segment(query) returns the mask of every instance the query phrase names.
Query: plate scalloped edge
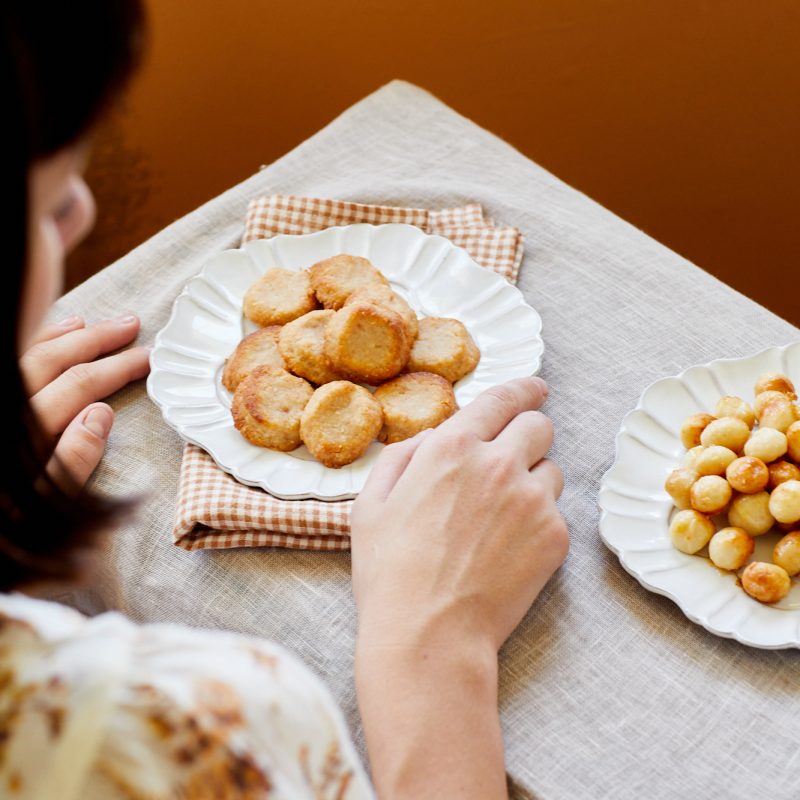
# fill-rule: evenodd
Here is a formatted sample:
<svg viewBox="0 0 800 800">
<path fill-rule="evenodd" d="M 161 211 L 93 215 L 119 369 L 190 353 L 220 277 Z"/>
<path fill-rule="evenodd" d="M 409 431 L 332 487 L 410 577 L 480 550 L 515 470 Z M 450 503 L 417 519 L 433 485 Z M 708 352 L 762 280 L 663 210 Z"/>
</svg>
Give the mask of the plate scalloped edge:
<svg viewBox="0 0 800 800">
<path fill-rule="evenodd" d="M 630 427 L 637 414 L 650 414 L 646 409 L 647 401 L 659 387 L 673 381 L 686 384 L 688 375 L 706 371 L 718 387 L 718 378 L 714 371 L 715 367 L 754 365 L 771 357 L 785 365 L 790 354 L 796 356 L 800 365 L 800 342 L 793 342 L 782 346 L 767 348 L 753 355 L 739 358 L 725 358 L 691 366 L 676 375 L 658 379 L 647 386 L 642 393 L 636 406 L 626 414 L 615 438 L 615 454 L 612 466 L 602 475 L 598 500 L 600 512 L 599 530 L 602 541 L 618 558 L 622 567 L 646 589 L 672 600 L 686 617 L 714 635 L 734 640 L 744 645 L 766 650 L 777 649 L 800 648 L 800 613 L 796 614 L 798 621 L 793 636 L 778 641 L 765 639 L 755 641 L 739 629 L 746 620 L 741 615 L 723 625 L 711 621 L 724 606 L 725 602 L 710 614 L 699 613 L 692 606 L 692 595 L 687 598 L 676 594 L 674 590 L 647 578 L 631 561 L 632 551 L 626 549 L 613 527 L 615 517 L 619 518 L 619 511 L 609 508 L 609 499 L 620 499 L 619 490 L 609 486 L 620 470 L 622 444 L 630 435 Z M 672 503 L 662 486 L 650 487 L 651 495 L 639 499 L 651 505 L 649 519 L 654 522 L 663 521 L 666 536 L 666 522 L 672 509 Z M 765 606 L 750 598 L 731 579 L 728 583 L 744 601 L 751 604 L 751 614 L 760 616 L 762 612 L 782 614 L 786 613 Z M 674 549 L 667 538 L 666 547 L 687 566 L 694 562 L 714 574 L 713 568 L 695 556 L 686 555 Z M 679 567 L 666 567 L 662 574 Z M 636 513 L 627 514 L 623 515 L 636 519 Z M 720 591 L 713 596 L 723 596 L 726 592 Z M 665 427 L 658 420 L 654 420 L 659 427 Z M 662 499 L 655 496 L 664 494 Z"/>
<path fill-rule="evenodd" d="M 410 268 L 423 249 L 430 246 L 439 260 L 424 266 L 420 273 L 427 282 L 437 280 L 441 272 L 453 266 L 449 257 L 451 252 L 461 269 L 468 261 L 484 284 L 488 274 L 502 282 L 499 290 L 488 291 L 489 308 L 498 293 L 505 301 L 494 305 L 500 318 L 514 311 L 524 312 L 528 342 L 519 349 L 526 367 L 520 374 L 535 374 L 541 366 L 545 346 L 541 336 L 541 317 L 524 299 L 518 288 L 497 274 L 477 264 L 467 252 L 444 237 L 427 233 L 414 226 L 403 224 L 376 225 L 359 223 L 354 225 L 333 227 L 307 234 L 280 234 L 269 239 L 250 241 L 240 248 L 223 251 L 208 257 L 199 273 L 189 279 L 173 303 L 168 321 L 155 337 L 147 386 L 149 395 L 159 408 L 165 421 L 186 440 L 204 449 L 220 468 L 244 484 L 259 487 L 282 499 L 313 499 L 333 501 L 354 498 L 364 481 L 355 471 L 366 472 L 363 463 L 351 473 L 341 470 L 330 470 L 315 462 L 303 461 L 317 476 L 311 486 L 298 491 L 286 490 L 286 483 L 279 487 L 242 469 L 236 458 L 226 458 L 196 435 L 191 424 L 182 424 L 174 418 L 175 401 L 166 397 L 159 382 L 167 370 L 159 364 L 159 355 L 174 345 L 172 341 L 183 303 L 198 300 L 198 290 L 209 288 L 217 295 L 211 298 L 212 304 L 220 300 L 223 306 L 231 302 L 230 291 L 219 292 L 218 276 L 210 274 L 220 259 L 245 258 L 262 271 L 270 266 L 260 261 L 265 255 L 288 267 L 284 260 L 297 246 L 307 243 L 312 252 L 330 239 L 332 248 L 329 254 L 352 251 L 358 254 L 358 247 L 369 249 L 380 236 L 415 238 L 413 256 L 405 268 Z M 257 448 L 242 440 L 242 444 L 267 454 L 265 460 L 276 467 L 270 470 L 275 475 L 284 472 L 278 468 L 287 455 Z M 472 311 L 485 305 L 478 302 L 486 293 L 483 289 L 464 303 Z M 372 444 L 369 452 L 351 466 L 374 459 L 381 446 Z M 457 384 L 455 392 L 467 395 L 461 405 L 471 402 L 474 387 L 461 388 Z M 391 269 L 386 272 L 390 280 L 408 275 L 392 275 Z M 339 249 L 343 244 L 353 245 L 352 249 Z M 458 316 L 459 309 L 454 307 L 451 315 Z M 230 344 L 226 357 L 236 344 Z M 240 307 L 236 318 L 241 321 Z M 471 376 L 464 382 L 469 385 Z"/>
</svg>

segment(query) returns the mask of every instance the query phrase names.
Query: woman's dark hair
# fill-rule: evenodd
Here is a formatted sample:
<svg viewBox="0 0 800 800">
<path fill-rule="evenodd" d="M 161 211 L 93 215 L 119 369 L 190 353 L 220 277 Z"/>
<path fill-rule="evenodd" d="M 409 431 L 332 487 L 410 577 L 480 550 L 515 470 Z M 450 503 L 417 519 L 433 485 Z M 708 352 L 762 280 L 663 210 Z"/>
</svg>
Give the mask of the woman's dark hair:
<svg viewBox="0 0 800 800">
<path fill-rule="evenodd" d="M 78 2 L 41 4 L 27 0 L 5 0 L 0 9 L 0 77 L 5 114 L 7 167 L 4 171 L 4 247 L 6 254 L 0 316 L 0 366 L 5 381 L 3 426 L 5 446 L 0 458 L 0 590 L 48 580 L 72 580 L 82 575 L 86 551 L 92 548 L 98 531 L 109 524 L 120 505 L 53 483 L 45 469 L 55 444 L 45 438 L 30 405 L 18 364 L 20 318 L 28 253 L 28 177 L 33 164 L 84 138 L 123 87 L 139 60 L 143 30 L 143 12 L 139 0 L 82 0 Z"/>
</svg>

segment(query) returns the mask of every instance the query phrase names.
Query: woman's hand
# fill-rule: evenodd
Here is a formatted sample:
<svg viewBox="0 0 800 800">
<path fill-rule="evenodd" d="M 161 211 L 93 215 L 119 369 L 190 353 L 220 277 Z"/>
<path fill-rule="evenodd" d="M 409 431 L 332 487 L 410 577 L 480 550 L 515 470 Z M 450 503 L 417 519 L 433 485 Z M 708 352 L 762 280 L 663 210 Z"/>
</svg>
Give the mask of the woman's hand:
<svg viewBox="0 0 800 800">
<path fill-rule="evenodd" d="M 538 378 L 516 380 L 489 390 L 435 430 L 385 449 L 352 510 L 353 585 L 360 618 L 360 637 L 368 637 L 376 646 L 401 644 L 404 637 L 424 635 L 436 639 L 478 642 L 499 649 L 567 554 L 568 538 L 565 524 L 555 505 L 563 484 L 560 469 L 544 457 L 552 441 L 552 423 L 537 410 L 546 397 L 546 385 Z"/>
<path fill-rule="evenodd" d="M 555 505 L 563 485 L 560 469 L 544 457 L 552 442 L 552 424 L 538 409 L 546 397 L 546 385 L 539 378 L 525 378 L 489 390 L 436 429 L 385 449 L 352 510 L 353 587 L 360 616 L 356 664 L 359 699 L 378 793 L 386 797 L 505 797 L 505 785 L 496 693 L 497 652 L 568 553 L 567 528 Z"/>
<path fill-rule="evenodd" d="M 98 401 L 112 394 L 132 381 L 145 377 L 149 370 L 149 351 L 142 347 L 131 348 L 111 355 L 106 355 L 131 343 L 139 332 L 140 322 L 134 315 L 127 314 L 115 320 L 105 321 L 86 327 L 82 319 L 73 317 L 58 323 L 45 325 L 20 360 L 20 367 L 35 412 L 45 433 L 57 444 L 47 471 L 65 488 L 78 489 L 84 485 L 100 461 L 114 418 L 112 409 L 106 404 Z"/>
</svg>

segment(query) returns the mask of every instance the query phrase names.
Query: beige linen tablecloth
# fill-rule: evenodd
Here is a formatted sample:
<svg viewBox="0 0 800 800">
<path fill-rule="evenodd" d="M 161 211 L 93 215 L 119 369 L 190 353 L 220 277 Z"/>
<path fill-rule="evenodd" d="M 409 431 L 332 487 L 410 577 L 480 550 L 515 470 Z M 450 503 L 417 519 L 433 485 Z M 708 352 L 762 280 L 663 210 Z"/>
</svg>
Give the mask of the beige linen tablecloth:
<svg viewBox="0 0 800 800">
<path fill-rule="evenodd" d="M 362 101 L 282 159 L 182 219 L 65 297 L 57 311 L 99 318 L 132 308 L 141 314 L 145 342 L 165 323 L 174 297 L 209 255 L 238 243 L 248 201 L 260 194 L 289 193 L 436 209 L 480 201 L 489 215 L 520 228 L 528 241 L 518 286 L 543 317 L 546 346 L 542 374 L 552 388 L 546 409 L 556 424 L 555 458 L 568 475 L 561 506 L 572 532 L 572 554 L 501 653 L 501 708 L 509 771 L 516 781 L 540 798 L 683 798 L 800 796 L 800 655 L 795 651 L 764 652 L 713 636 L 687 620 L 674 604 L 641 588 L 599 540 L 597 498 L 600 477 L 613 461 L 615 432 L 645 386 L 657 378 L 715 358 L 744 355 L 800 338 L 800 331 L 704 273 L 417 88 L 396 81 Z M 119 416 L 96 484 L 117 494 L 146 493 L 138 518 L 124 525 L 113 541 L 99 591 L 71 598 L 87 610 L 113 604 L 137 619 L 226 628 L 274 639 L 294 651 L 325 678 L 346 712 L 358 744 L 362 744 L 351 673 L 356 614 L 350 595 L 349 554 L 267 550 L 188 553 L 172 545 L 170 534 L 182 445 L 139 386 L 121 392 L 113 402 Z"/>
</svg>

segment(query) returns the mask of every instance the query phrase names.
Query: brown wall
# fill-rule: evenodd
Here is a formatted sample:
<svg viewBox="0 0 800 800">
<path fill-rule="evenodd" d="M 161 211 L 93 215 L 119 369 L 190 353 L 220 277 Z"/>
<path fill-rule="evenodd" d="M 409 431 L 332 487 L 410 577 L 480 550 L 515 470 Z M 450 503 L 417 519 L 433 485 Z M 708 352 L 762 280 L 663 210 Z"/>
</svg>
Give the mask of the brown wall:
<svg viewBox="0 0 800 800">
<path fill-rule="evenodd" d="M 397 76 L 417 83 L 478 123 L 494 131 L 549 170 L 706 269 L 796 323 L 800 323 L 798 272 L 800 188 L 800 4 L 795 0 L 488 0 L 408 0 L 399 5 L 351 0 L 302 2 L 150 0 L 151 45 L 149 58 L 122 110 L 100 132 L 91 173 L 101 205 L 100 227 L 71 263 L 73 282 L 126 251 L 164 225 L 281 155 L 364 95 Z"/>
</svg>

